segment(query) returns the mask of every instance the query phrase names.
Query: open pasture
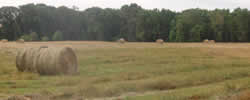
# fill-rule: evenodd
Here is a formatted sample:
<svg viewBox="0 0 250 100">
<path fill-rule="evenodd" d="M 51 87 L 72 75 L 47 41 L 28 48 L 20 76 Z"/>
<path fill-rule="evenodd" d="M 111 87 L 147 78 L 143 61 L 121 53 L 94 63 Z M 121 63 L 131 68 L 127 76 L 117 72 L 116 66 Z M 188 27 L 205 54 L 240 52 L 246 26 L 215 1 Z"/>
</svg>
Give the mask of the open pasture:
<svg viewBox="0 0 250 100">
<path fill-rule="evenodd" d="M 64 42 L 26 42 L 23 44 L 12 42 L 0 43 L 0 98 L 6 98 L 15 95 L 33 95 L 38 94 L 42 97 L 47 97 L 51 100 L 81 100 L 87 98 L 100 100 L 105 99 L 113 99 L 117 100 L 119 98 L 126 100 L 248 100 L 250 94 L 249 90 L 250 86 L 250 44 L 246 43 L 218 43 L 214 44 L 194 43 L 166 43 L 162 44 L 152 43 L 127 43 L 123 44 L 111 42 L 106 42 L 74 41 L 76 42 L 68 41 Z M 27 47 L 41 47 L 39 46 L 63 47 L 65 46 L 73 48 L 77 56 L 78 60 L 79 73 L 77 75 L 69 76 L 41 76 L 35 73 L 23 72 L 18 72 L 15 66 L 16 52 L 19 49 Z"/>
</svg>

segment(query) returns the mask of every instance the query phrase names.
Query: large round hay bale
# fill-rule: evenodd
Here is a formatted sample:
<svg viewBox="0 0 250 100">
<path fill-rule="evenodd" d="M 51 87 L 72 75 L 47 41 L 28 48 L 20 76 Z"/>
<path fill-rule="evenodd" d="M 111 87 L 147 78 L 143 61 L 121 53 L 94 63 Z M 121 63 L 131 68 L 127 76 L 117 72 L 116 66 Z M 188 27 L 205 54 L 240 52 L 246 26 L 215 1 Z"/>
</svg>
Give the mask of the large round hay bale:
<svg viewBox="0 0 250 100">
<path fill-rule="evenodd" d="M 164 42 L 164 40 L 162 39 L 158 39 L 157 38 L 156 43 L 161 44 L 165 43 Z"/>
<path fill-rule="evenodd" d="M 8 42 L 8 40 L 6 39 L 2 39 L 1 42 L 4 43 Z"/>
<path fill-rule="evenodd" d="M 20 43 L 24 43 L 26 41 L 23 39 L 19 39 L 15 42 Z"/>
<path fill-rule="evenodd" d="M 123 44 L 127 41 L 123 38 L 122 38 L 117 41 L 122 44 Z"/>
<path fill-rule="evenodd" d="M 16 66 L 18 70 L 22 72 L 25 71 L 38 73 L 41 75 L 52 75 L 71 74 L 76 74 L 77 72 L 77 58 L 74 52 L 71 48 L 66 47 L 62 48 L 55 48 L 50 47 L 46 48 L 26 48 L 22 50 L 21 50 L 17 53 L 16 62 Z"/>
</svg>

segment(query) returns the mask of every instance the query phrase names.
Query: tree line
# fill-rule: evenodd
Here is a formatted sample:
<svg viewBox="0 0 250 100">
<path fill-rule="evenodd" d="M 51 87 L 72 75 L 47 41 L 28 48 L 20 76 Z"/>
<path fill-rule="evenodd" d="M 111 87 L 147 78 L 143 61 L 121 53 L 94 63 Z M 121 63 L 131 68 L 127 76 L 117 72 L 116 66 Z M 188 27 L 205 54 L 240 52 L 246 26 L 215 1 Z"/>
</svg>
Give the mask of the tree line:
<svg viewBox="0 0 250 100">
<path fill-rule="evenodd" d="M 205 39 L 214 40 L 221 42 L 250 42 L 250 10 L 238 8 L 231 11 L 228 9 L 221 9 L 209 10 L 196 8 L 194 9 L 188 9 L 181 12 L 177 12 L 165 9 L 145 9 L 136 4 L 134 4 L 125 5 L 118 9 L 107 8 L 103 9 L 98 7 L 89 8 L 83 11 L 80 10 L 76 7 L 69 8 L 64 6 L 58 7 L 49 6 L 44 4 L 28 4 L 17 7 L 6 6 L 0 8 L 0 23 L 2 26 L 0 29 L 0 39 L 16 40 L 21 38 L 27 41 L 46 41 L 53 40 L 57 41 L 68 40 L 86 40 L 109 41 L 114 41 L 123 38 L 129 41 L 143 41 L 147 42 L 154 41 L 157 39 L 163 39 L 170 42 L 199 42 Z"/>
</svg>

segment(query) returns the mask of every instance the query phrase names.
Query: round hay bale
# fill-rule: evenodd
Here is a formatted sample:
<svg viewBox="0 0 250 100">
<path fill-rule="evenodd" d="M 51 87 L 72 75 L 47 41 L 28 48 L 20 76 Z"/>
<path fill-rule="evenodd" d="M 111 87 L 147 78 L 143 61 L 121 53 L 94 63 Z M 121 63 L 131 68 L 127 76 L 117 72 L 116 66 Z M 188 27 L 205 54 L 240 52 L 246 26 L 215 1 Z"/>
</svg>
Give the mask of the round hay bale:
<svg viewBox="0 0 250 100">
<path fill-rule="evenodd" d="M 15 42 L 20 43 L 24 43 L 26 41 L 23 39 L 19 39 Z"/>
<path fill-rule="evenodd" d="M 215 40 L 210 40 L 209 43 L 215 43 Z"/>
<path fill-rule="evenodd" d="M 18 52 L 16 58 L 16 66 L 18 70 L 22 72 L 25 71 L 38 73 L 41 75 L 59 75 L 64 74 L 66 75 L 71 74 L 69 75 L 76 74 L 77 72 L 77 58 L 74 52 L 71 48 L 67 48 L 66 47 L 62 48 L 26 48 L 19 51 Z"/>
<path fill-rule="evenodd" d="M 164 40 L 162 39 L 158 39 L 157 38 L 156 43 L 161 44 L 165 43 L 164 42 Z"/>
<path fill-rule="evenodd" d="M 127 41 L 123 38 L 122 38 L 117 41 L 122 44 L 123 44 Z"/>
<path fill-rule="evenodd" d="M 203 43 L 209 43 L 209 41 L 210 40 L 207 39 L 203 40 Z"/>
<path fill-rule="evenodd" d="M 2 39 L 1 42 L 4 43 L 8 42 L 8 40 L 6 39 Z"/>
</svg>

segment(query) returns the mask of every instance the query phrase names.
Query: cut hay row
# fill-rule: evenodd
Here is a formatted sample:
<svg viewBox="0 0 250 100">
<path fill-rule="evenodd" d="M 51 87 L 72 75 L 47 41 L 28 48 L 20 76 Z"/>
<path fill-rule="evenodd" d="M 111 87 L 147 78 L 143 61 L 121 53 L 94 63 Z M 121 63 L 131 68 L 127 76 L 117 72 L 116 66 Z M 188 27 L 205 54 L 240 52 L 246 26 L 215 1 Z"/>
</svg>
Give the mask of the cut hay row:
<svg viewBox="0 0 250 100">
<path fill-rule="evenodd" d="M 117 42 L 121 44 L 123 44 L 127 41 L 123 38 L 122 38 L 117 41 Z M 164 40 L 162 39 L 158 39 L 157 38 L 156 43 L 160 44 L 164 44 Z"/>
<path fill-rule="evenodd" d="M 44 47 L 40 48 L 26 48 L 19 51 L 18 52 L 16 58 L 16 66 L 18 70 L 22 72 L 25 71 L 38 73 L 42 75 L 51 75 L 70 74 L 76 74 L 77 72 L 77 60 L 76 56 L 74 52 L 71 48 L 66 47 L 62 48 L 51 48 Z"/>
</svg>

